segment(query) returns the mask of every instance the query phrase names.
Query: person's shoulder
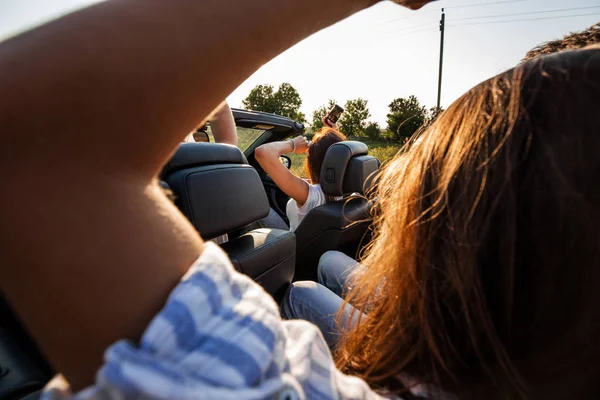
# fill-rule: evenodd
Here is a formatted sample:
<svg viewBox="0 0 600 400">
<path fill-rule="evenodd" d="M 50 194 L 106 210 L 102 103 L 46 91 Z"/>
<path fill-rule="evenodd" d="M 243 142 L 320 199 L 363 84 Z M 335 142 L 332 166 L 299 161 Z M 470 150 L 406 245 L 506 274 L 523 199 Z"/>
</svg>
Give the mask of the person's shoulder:
<svg viewBox="0 0 600 400">
<path fill-rule="evenodd" d="M 307 181 L 308 184 L 310 188 L 315 189 L 313 190 L 317 190 L 321 192 L 322 192 L 322 189 L 320 184 L 313 184 L 309 181 Z"/>
<path fill-rule="evenodd" d="M 308 183 L 309 187 L 309 191 L 312 192 L 319 194 L 323 194 L 324 196 L 324 193 L 322 189 L 320 184 L 313 184 L 309 182 Z"/>
<path fill-rule="evenodd" d="M 323 204 L 326 202 L 326 198 L 320 184 L 311 184 L 309 181 L 309 194 L 307 202 L 311 201 L 310 202 L 313 207 Z"/>
</svg>

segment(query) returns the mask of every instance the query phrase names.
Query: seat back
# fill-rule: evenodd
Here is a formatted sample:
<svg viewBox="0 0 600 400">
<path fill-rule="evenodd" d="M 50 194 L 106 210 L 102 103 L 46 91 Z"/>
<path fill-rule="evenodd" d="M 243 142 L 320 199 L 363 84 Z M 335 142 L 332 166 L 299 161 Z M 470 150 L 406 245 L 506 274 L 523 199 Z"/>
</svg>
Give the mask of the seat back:
<svg viewBox="0 0 600 400">
<path fill-rule="evenodd" d="M 368 229 L 370 225 L 370 202 L 364 197 L 364 193 L 368 191 L 380 166 L 380 161 L 376 158 L 368 155 L 368 146 L 362 142 L 350 141 L 344 141 L 331 146 L 327 152 L 323 161 L 320 179 L 321 188 L 328 197 L 344 197 L 339 201 L 325 204 L 310 211 L 304 218 L 296 230 L 296 271 L 294 280 L 316 280 L 318 260 L 323 253 L 329 250 L 339 250 L 355 258 L 362 243 L 368 242 Z"/>
<path fill-rule="evenodd" d="M 223 144 L 207 143 L 182 143 L 160 175 L 173 193 L 177 206 L 201 234 L 203 238 L 209 240 L 254 222 L 268 215 L 269 211 L 268 199 L 256 170 L 248 164 L 243 154 L 237 147 Z"/>
<path fill-rule="evenodd" d="M 172 158 L 162 171 L 161 178 L 168 186 L 175 199 L 175 203 L 198 231 L 204 239 L 212 239 L 242 228 L 267 216 L 270 210 L 268 200 L 261 180 L 256 170 L 247 163 L 245 158 L 237 147 L 222 144 L 208 143 L 182 143 Z M 283 291 L 292 280 L 295 264 L 295 236 L 293 232 L 271 229 L 261 229 L 248 232 L 221 245 L 230 257 L 235 267 L 241 272 L 256 280 L 270 293 L 274 295 Z"/>
</svg>

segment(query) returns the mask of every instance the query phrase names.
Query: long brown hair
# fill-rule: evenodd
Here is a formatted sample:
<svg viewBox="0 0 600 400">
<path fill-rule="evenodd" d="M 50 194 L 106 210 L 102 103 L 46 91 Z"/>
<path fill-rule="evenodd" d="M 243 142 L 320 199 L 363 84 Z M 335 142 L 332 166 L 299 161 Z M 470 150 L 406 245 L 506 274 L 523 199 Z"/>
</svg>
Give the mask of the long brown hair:
<svg viewBox="0 0 600 400">
<path fill-rule="evenodd" d="M 368 272 L 356 277 L 346 299 L 362 312 L 359 326 L 346 332 L 335 358 L 340 368 L 363 378 L 373 386 L 392 387 L 403 374 L 432 387 L 465 399 L 554 398 L 592 398 L 600 392 L 600 150 L 600 50 L 594 49 L 560 54 L 530 61 L 483 83 L 460 98 L 387 167 L 379 179 L 375 220 L 376 236 L 364 260 Z"/>
<path fill-rule="evenodd" d="M 346 136 L 337 130 L 329 127 L 325 127 L 316 132 L 309 146 L 305 166 L 306 173 L 312 184 L 316 184 L 320 183 L 320 176 L 322 164 L 326 153 L 330 146 L 336 143 L 346 140 Z"/>
</svg>

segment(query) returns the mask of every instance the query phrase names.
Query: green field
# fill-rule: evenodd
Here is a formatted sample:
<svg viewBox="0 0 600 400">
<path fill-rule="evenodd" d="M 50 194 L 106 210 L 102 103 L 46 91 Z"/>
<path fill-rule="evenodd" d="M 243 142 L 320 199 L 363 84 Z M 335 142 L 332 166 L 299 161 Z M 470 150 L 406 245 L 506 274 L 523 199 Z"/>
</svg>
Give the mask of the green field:
<svg viewBox="0 0 600 400">
<path fill-rule="evenodd" d="M 369 147 L 369 154 L 379 159 L 382 163 L 386 163 L 394 157 L 401 148 L 401 144 L 394 144 L 383 142 L 372 141 L 364 138 L 350 138 L 350 140 L 357 140 L 366 143 Z M 292 165 L 291 169 L 294 174 L 307 179 L 304 166 L 306 158 L 306 154 L 288 154 L 292 161 Z"/>
<path fill-rule="evenodd" d="M 249 128 L 237 127 L 238 141 L 238 146 L 243 152 L 260 136 L 265 132 L 263 130 L 253 129 Z"/>
<path fill-rule="evenodd" d="M 349 140 L 356 140 L 366 143 L 369 147 L 369 154 L 377 158 L 383 163 L 388 161 L 393 158 L 400 149 L 402 145 L 383 142 L 374 141 L 364 138 L 349 138 Z M 238 135 L 238 147 L 244 151 L 264 132 L 261 130 L 237 127 Z M 288 154 L 292 161 L 292 165 L 291 169 L 294 174 L 303 178 L 307 178 L 304 165 L 306 158 L 306 154 Z M 211 141 L 215 141 L 214 140 L 211 135 Z"/>
<path fill-rule="evenodd" d="M 236 127 L 238 139 L 238 147 L 243 151 L 245 151 L 258 137 L 264 133 L 264 130 L 252 129 L 250 128 Z M 208 133 L 210 142 L 215 143 L 215 140 L 211 129 L 209 125 L 207 132 Z"/>
</svg>

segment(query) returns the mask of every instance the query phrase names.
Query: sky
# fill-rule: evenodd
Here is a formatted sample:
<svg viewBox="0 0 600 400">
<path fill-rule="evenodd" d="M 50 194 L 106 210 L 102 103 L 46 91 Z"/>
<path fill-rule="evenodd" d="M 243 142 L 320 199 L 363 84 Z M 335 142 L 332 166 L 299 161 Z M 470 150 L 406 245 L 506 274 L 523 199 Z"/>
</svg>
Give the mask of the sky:
<svg viewBox="0 0 600 400">
<path fill-rule="evenodd" d="M 234 91 L 227 99 L 232 107 L 239 107 L 252 88 L 259 84 L 277 85 L 288 81 L 298 90 L 303 100 L 302 111 L 310 118 L 314 110 L 331 98 L 343 105 L 349 99 L 361 97 L 367 100 L 373 120 L 384 126 L 389 103 L 395 98 L 414 95 L 428 108 L 436 105 L 440 47 L 439 25 L 441 8 L 445 8 L 446 24 L 443 79 L 441 103 L 445 108 L 473 86 L 517 64 L 526 52 L 540 43 L 559 38 L 572 31 L 579 31 L 600 21 L 600 0 L 442 0 L 431 3 L 418 11 L 411 11 L 389 2 L 383 2 L 311 36 L 266 64 Z M 0 0 L 0 40 L 70 11 L 100 0 Z"/>
</svg>

